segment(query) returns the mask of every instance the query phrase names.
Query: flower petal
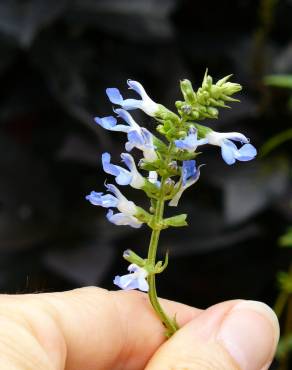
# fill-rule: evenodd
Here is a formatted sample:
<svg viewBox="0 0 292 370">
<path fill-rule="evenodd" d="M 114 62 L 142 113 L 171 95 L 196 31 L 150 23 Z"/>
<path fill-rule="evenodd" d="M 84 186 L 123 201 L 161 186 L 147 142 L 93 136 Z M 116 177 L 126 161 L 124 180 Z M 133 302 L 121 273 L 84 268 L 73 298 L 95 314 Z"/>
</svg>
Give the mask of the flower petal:
<svg viewBox="0 0 292 370">
<path fill-rule="evenodd" d="M 138 189 L 142 188 L 145 184 L 145 180 L 143 176 L 138 172 L 134 159 L 130 154 L 126 153 L 122 153 L 121 156 L 122 159 L 129 169 L 131 174 L 131 180 L 130 185 L 134 188 Z"/>
<path fill-rule="evenodd" d="M 139 228 L 141 227 L 143 223 L 141 222 L 135 217 L 128 214 L 122 213 L 123 212 L 114 214 L 112 210 L 110 209 L 107 214 L 106 216 L 108 220 L 118 226 L 125 225 L 130 226 L 134 228 Z"/>
<path fill-rule="evenodd" d="M 221 154 L 224 161 L 229 165 L 231 165 L 235 163 L 236 159 L 236 154 L 238 150 L 235 144 L 230 141 L 231 140 L 225 139 L 222 141 L 221 148 Z"/>
<path fill-rule="evenodd" d="M 138 287 L 138 282 L 137 280 L 132 278 L 131 274 L 127 274 L 129 275 L 120 276 L 116 276 L 113 282 L 116 285 L 120 288 L 124 290 L 130 290 L 137 289 Z"/>
<path fill-rule="evenodd" d="M 256 149 L 253 145 L 249 144 L 245 144 L 237 151 L 236 155 L 236 159 L 240 161 L 248 161 L 254 159 L 254 158 L 257 154 L 257 150 Z"/>
<path fill-rule="evenodd" d="M 196 162 L 195 160 L 185 160 L 184 162 L 183 160 L 182 173 L 182 185 L 185 186 L 186 186 L 188 180 L 191 178 L 195 177 L 197 173 Z"/>
<path fill-rule="evenodd" d="M 147 282 L 145 278 L 139 278 L 137 282 L 138 282 L 138 289 L 141 291 L 148 292 L 149 288 L 148 282 Z"/>
<path fill-rule="evenodd" d="M 103 193 L 92 191 L 89 195 L 86 196 L 86 200 L 87 200 L 92 204 L 97 206 L 101 206 L 106 208 L 113 207 L 117 207 L 118 203 L 118 199 L 112 195 L 111 194 L 107 194 L 103 195 Z"/>
<path fill-rule="evenodd" d="M 121 276 L 116 276 L 114 280 L 114 284 L 125 290 L 138 289 L 146 292 L 149 290 L 149 286 L 146 280 L 148 273 L 145 269 L 135 264 L 131 264 L 128 268 L 128 270 L 132 273 Z"/>
<path fill-rule="evenodd" d="M 149 98 L 149 97 L 141 83 L 137 82 L 139 81 L 130 80 L 130 78 L 127 82 L 129 89 L 132 89 L 140 95 L 142 99 Z"/>
<path fill-rule="evenodd" d="M 105 129 L 112 131 L 123 132 L 127 133 L 131 129 L 129 126 L 117 124 L 117 120 L 113 116 L 110 116 L 106 117 L 102 117 L 104 118 L 96 117 L 94 118 L 95 122 L 99 125 Z"/>
<path fill-rule="evenodd" d="M 185 180 L 185 185 L 183 185 L 184 179 L 180 188 L 169 203 L 169 206 L 176 207 L 184 191 L 198 181 L 198 180 L 200 176 L 200 169 L 203 165 L 198 166 L 195 171 L 194 164 L 193 163 L 185 165 L 187 167 L 191 167 L 187 169 L 187 171 L 191 176 Z M 186 162 L 190 162 L 188 161 L 184 161 L 183 163 Z M 183 172 L 181 176 L 184 176 Z"/>
<path fill-rule="evenodd" d="M 133 118 L 128 111 L 125 110 L 120 108 L 118 108 L 113 111 L 119 115 L 117 116 L 121 118 L 126 122 L 127 122 L 131 129 L 140 130 L 140 127 Z"/>
<path fill-rule="evenodd" d="M 121 185 L 129 185 L 131 182 L 133 177 L 131 173 L 125 169 L 119 166 L 111 164 L 110 161 L 111 157 L 109 153 L 106 152 L 102 154 L 102 162 L 103 168 L 105 172 L 112 175 L 116 177 L 115 179 L 118 184 Z"/>
<path fill-rule="evenodd" d="M 117 88 L 107 88 L 106 91 L 106 93 L 110 101 L 114 104 L 122 105 L 123 101 L 123 98 L 120 92 Z"/>
<path fill-rule="evenodd" d="M 200 145 L 207 144 L 208 142 L 208 140 L 206 138 L 197 140 L 197 131 L 195 128 L 191 128 L 189 131 L 188 135 L 183 139 L 175 140 L 175 145 L 180 149 L 186 150 L 190 152 L 194 152 L 197 148 Z"/>
</svg>

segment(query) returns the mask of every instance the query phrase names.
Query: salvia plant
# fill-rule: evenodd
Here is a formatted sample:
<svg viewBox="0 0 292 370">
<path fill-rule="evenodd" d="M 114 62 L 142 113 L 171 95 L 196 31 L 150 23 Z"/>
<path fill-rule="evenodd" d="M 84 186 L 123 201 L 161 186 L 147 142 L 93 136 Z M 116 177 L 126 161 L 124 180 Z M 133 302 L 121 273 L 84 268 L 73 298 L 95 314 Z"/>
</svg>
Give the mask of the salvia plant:
<svg viewBox="0 0 292 370">
<path fill-rule="evenodd" d="M 221 133 L 197 122 L 207 119 L 218 119 L 219 108 L 228 108 L 228 103 L 239 101 L 231 96 L 240 91 L 242 87 L 236 83 L 229 82 L 231 75 L 225 77 L 214 83 L 212 78 L 206 71 L 201 87 L 195 92 L 190 81 L 186 79 L 179 82 L 183 98 L 175 103 L 177 112 L 173 112 L 164 106 L 153 101 L 139 82 L 131 80 L 127 81 L 129 88 L 139 95 L 140 99 L 125 99 L 117 88 L 106 88 L 106 93 L 110 101 L 116 106 L 113 110 L 116 116 L 96 117 L 95 122 L 104 129 L 126 134 L 127 140 L 125 147 L 126 152 L 121 154 L 123 166 L 116 165 L 111 162 L 111 154 L 106 152 L 102 154 L 102 165 L 105 172 L 115 178 L 115 182 L 121 186 L 129 185 L 144 192 L 150 201 L 149 209 L 145 210 L 126 198 L 116 185 L 105 183 L 106 193 L 93 191 L 85 197 L 92 205 L 108 208 L 107 219 L 117 225 L 127 225 L 137 229 L 145 224 L 152 230 L 147 257 L 143 258 L 128 248 L 122 255 L 130 264 L 128 268 L 129 274 L 114 277 L 114 284 L 125 290 L 138 289 L 148 293 L 151 304 L 164 325 L 169 338 L 178 328 L 176 318 L 169 317 L 162 307 L 157 297 L 155 276 L 164 271 L 168 263 L 168 253 L 163 261 L 156 260 L 160 232 L 166 228 L 187 226 L 187 214 L 177 214 L 171 217 L 164 218 L 165 205 L 176 208 L 184 192 L 198 181 L 202 164 L 197 165 L 197 158 L 205 145 L 214 145 L 220 147 L 222 159 L 230 166 L 237 161 L 249 161 L 256 156 L 256 149 L 249 142 L 246 136 L 237 132 Z M 136 109 L 141 110 L 155 121 L 152 132 L 137 123 L 128 112 Z M 130 152 L 135 148 L 139 150 L 142 156 L 137 165 Z M 118 209 L 117 213 L 112 209 Z"/>
</svg>

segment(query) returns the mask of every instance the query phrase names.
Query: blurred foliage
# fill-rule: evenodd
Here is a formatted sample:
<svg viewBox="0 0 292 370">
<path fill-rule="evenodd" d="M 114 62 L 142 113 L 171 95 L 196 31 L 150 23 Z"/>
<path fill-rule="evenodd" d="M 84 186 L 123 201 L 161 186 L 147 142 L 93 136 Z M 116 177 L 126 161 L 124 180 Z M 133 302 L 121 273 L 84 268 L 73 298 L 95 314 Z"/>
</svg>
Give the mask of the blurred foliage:
<svg viewBox="0 0 292 370">
<path fill-rule="evenodd" d="M 279 370 L 285 370 L 289 368 L 289 359 L 292 348 L 291 334 L 292 330 L 292 274 L 291 263 L 289 272 L 284 272 L 282 271 L 277 274 L 277 278 L 279 287 L 279 293 L 274 306 L 275 311 L 281 321 L 283 321 L 280 339 L 277 350 L 277 356 L 279 363 Z M 292 139 L 292 129 L 287 129 L 273 136 L 265 142 L 261 149 L 261 155 L 264 156 L 268 154 L 284 143 Z M 272 75 L 264 77 L 264 81 L 266 85 L 281 88 L 292 89 L 292 75 Z M 292 229 L 290 226 L 284 235 L 279 238 L 279 245 L 282 247 L 292 247 Z M 292 96 L 291 96 L 287 108 L 291 108 Z M 289 259 L 291 260 L 291 255 Z"/>
<path fill-rule="evenodd" d="M 279 242 L 280 246 L 287 247 L 292 247 L 292 227 L 290 227 L 285 234 L 280 237 Z"/>
</svg>

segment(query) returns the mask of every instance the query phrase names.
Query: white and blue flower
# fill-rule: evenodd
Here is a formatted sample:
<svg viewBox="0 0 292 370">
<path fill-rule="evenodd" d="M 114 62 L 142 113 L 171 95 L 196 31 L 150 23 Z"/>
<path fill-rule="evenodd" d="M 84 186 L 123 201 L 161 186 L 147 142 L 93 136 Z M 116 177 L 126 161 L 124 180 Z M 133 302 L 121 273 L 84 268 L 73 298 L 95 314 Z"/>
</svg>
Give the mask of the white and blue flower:
<svg viewBox="0 0 292 370">
<path fill-rule="evenodd" d="M 200 139 L 198 141 L 197 134 L 197 129 L 193 127 L 194 128 L 190 128 L 190 129 L 187 136 L 183 139 L 175 140 L 175 144 L 177 148 L 184 150 L 186 150 L 189 152 L 195 152 L 197 148 L 199 145 L 203 145 L 208 143 L 208 141 L 206 138 Z"/>
<path fill-rule="evenodd" d="M 194 160 L 185 160 L 187 161 L 183 161 L 181 179 L 179 186 L 180 186 L 178 190 L 172 199 L 169 203 L 169 207 L 170 206 L 176 207 L 184 191 L 198 181 L 198 180 L 200 176 L 200 165 L 198 168 L 196 165 L 196 161 Z"/>
<path fill-rule="evenodd" d="M 112 210 L 110 209 L 107 214 L 107 219 L 111 222 L 117 225 L 128 225 L 137 228 L 141 227 L 143 223 L 138 220 L 135 216 L 137 213 L 137 207 L 134 202 L 128 200 L 119 190 L 115 185 L 111 184 L 106 184 L 107 190 L 114 194 L 105 194 L 98 192 L 93 191 L 85 197 L 90 203 L 97 206 L 101 206 L 105 208 L 116 208 L 121 212 L 114 214 Z"/>
<path fill-rule="evenodd" d="M 111 116 L 102 118 L 98 117 L 95 117 L 95 122 L 105 129 L 113 131 L 118 131 L 127 133 L 128 141 L 125 146 L 126 150 L 130 152 L 133 148 L 137 148 L 141 150 L 146 161 L 152 162 L 158 159 L 153 142 L 153 135 L 145 128 L 139 126 L 132 117 L 126 110 L 122 109 L 116 109 L 115 111 L 128 125 L 117 124 L 117 119 Z"/>
<path fill-rule="evenodd" d="M 153 117 L 156 116 L 159 111 L 159 104 L 155 103 L 148 95 L 143 87 L 138 81 L 128 80 L 127 83 L 130 89 L 132 89 L 140 95 L 141 100 L 133 99 L 124 99 L 120 92 L 117 88 L 107 88 L 106 93 L 110 101 L 114 104 L 120 105 L 123 109 L 127 110 L 140 109 L 144 111 L 148 115 Z"/>
<path fill-rule="evenodd" d="M 155 185 L 159 188 L 161 184 L 161 183 L 158 179 L 158 175 L 157 171 L 149 171 L 148 180 L 151 183 Z"/>
<path fill-rule="evenodd" d="M 111 161 L 111 157 L 109 153 L 106 152 L 102 154 L 102 162 L 103 168 L 105 172 L 114 176 L 117 184 L 122 185 L 130 185 L 134 188 L 138 189 L 142 188 L 145 184 L 145 179 L 138 171 L 134 159 L 130 154 L 126 153 L 121 153 L 121 157 L 123 161 L 127 166 L 129 170 L 127 170 L 117 165 L 113 165 L 110 161 Z"/>
<path fill-rule="evenodd" d="M 138 289 L 145 292 L 148 292 L 149 288 L 149 287 L 148 283 L 146 279 L 149 273 L 145 270 L 147 269 L 142 268 L 135 264 L 131 264 L 128 268 L 129 274 L 121 276 L 116 276 L 114 280 L 114 284 L 121 288 L 121 289 L 126 290 Z"/>
<path fill-rule="evenodd" d="M 206 135 L 206 140 L 207 138 L 209 144 L 219 146 L 221 147 L 221 154 L 224 161 L 229 165 L 235 164 L 236 160 L 241 161 L 248 161 L 254 159 L 257 154 L 257 150 L 253 145 L 249 144 L 249 139 L 244 136 L 243 134 L 235 132 L 227 133 L 221 133 L 213 131 Z M 239 150 L 233 141 L 239 142 L 243 144 Z"/>
</svg>

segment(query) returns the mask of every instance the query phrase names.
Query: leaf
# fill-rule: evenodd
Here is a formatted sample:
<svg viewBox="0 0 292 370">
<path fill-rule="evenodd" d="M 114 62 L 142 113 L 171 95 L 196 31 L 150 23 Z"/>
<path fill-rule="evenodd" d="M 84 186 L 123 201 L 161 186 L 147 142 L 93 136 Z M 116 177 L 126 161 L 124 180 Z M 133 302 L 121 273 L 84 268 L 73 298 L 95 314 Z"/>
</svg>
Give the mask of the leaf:
<svg viewBox="0 0 292 370">
<path fill-rule="evenodd" d="M 273 86 L 281 88 L 285 88 L 292 89 L 292 75 L 288 75 L 274 75 L 266 76 L 264 79 L 265 84 L 269 86 Z"/>
<path fill-rule="evenodd" d="M 275 135 L 265 142 L 261 149 L 260 150 L 260 156 L 262 157 L 268 154 L 276 148 L 286 142 L 292 139 L 292 129 L 288 129 L 284 131 L 283 131 L 276 135 Z"/>
<path fill-rule="evenodd" d="M 290 227 L 285 234 L 280 237 L 279 242 L 280 246 L 285 247 L 292 247 L 292 227 Z"/>
</svg>

